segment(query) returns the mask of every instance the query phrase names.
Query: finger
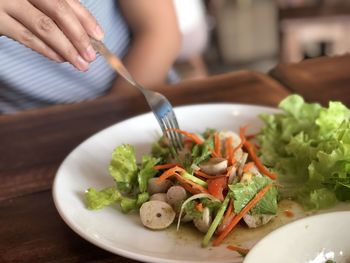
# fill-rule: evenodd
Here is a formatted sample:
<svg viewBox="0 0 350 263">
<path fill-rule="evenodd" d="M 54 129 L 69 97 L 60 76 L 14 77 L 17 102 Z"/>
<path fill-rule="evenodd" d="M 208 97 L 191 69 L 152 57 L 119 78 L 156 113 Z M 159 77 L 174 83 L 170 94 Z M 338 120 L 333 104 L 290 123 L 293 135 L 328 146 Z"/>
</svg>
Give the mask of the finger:
<svg viewBox="0 0 350 263">
<path fill-rule="evenodd" d="M 71 7 L 74 12 L 78 18 L 81 24 L 91 37 L 92 37 L 98 40 L 102 40 L 104 36 L 104 33 L 101 27 L 98 23 L 94 16 L 77 0 L 66 0 L 67 2 Z"/>
<path fill-rule="evenodd" d="M 55 22 L 78 51 L 83 58 L 88 61 L 92 61 L 96 58 L 96 54 L 90 43 L 90 40 L 88 35 L 70 6 L 65 0 L 52 0 L 48 1 L 38 0 L 29 0 L 33 5 L 49 17 L 55 21 Z"/>
<path fill-rule="evenodd" d="M 82 58 L 76 49 L 63 33 L 57 26 L 53 20 L 46 16 L 46 15 L 26 1 L 21 1 L 21 8 L 17 8 L 9 10 L 8 13 L 22 24 L 45 43 L 53 49 L 57 53 L 73 65 L 78 69 L 82 71 L 86 71 L 89 66 L 88 62 Z"/>
<path fill-rule="evenodd" d="M 64 62 L 64 59 L 38 38 L 31 32 L 20 23 L 11 17 L 7 15 L 2 15 L 0 21 L 0 35 L 5 35 L 10 38 L 14 40 L 43 55 L 54 61 L 59 62 Z"/>
</svg>

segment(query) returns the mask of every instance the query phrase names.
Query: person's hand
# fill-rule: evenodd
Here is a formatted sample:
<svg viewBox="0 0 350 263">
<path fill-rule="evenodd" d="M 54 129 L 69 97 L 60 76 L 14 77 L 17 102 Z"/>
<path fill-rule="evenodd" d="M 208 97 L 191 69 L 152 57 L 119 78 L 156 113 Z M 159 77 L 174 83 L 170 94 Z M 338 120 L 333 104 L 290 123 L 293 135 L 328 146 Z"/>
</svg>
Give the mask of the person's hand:
<svg viewBox="0 0 350 263">
<path fill-rule="evenodd" d="M 90 62 L 95 59 L 96 55 L 95 50 L 90 46 L 89 36 L 93 37 L 99 40 L 103 39 L 103 32 L 93 16 L 80 4 L 79 0 L 0 0 L 0 36 L 4 35 L 17 41 L 49 58 L 58 62 L 68 61 L 81 71 L 87 70 Z"/>
</svg>

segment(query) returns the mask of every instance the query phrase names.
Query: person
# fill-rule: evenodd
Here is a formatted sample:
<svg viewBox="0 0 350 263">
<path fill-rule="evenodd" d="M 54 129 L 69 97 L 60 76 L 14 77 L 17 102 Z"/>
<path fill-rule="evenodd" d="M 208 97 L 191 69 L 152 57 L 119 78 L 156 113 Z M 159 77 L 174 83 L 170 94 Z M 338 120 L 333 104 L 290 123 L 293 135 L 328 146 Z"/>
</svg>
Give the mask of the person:
<svg viewBox="0 0 350 263">
<path fill-rule="evenodd" d="M 116 78 L 116 74 L 101 56 L 97 56 L 90 43 L 90 37 L 103 41 L 110 50 L 122 58 L 126 66 L 137 81 L 146 87 L 151 88 L 164 82 L 180 48 L 181 39 L 176 16 L 172 0 L 153 0 L 151 5 L 148 0 L 105 0 L 101 1 L 91 0 L 0 0 L 0 113 L 9 113 L 32 108 L 44 107 L 53 104 L 72 103 L 95 98 L 110 92 L 123 92 L 126 88 L 131 89 L 121 78 Z"/>
</svg>

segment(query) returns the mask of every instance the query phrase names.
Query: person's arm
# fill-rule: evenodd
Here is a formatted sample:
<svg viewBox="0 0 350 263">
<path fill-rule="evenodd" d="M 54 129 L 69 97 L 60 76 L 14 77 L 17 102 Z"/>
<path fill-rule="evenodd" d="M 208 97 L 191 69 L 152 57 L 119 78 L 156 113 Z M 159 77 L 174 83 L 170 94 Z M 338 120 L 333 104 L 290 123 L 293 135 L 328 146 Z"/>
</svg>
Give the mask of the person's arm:
<svg viewBox="0 0 350 263">
<path fill-rule="evenodd" d="M 57 62 L 61 62 L 68 61 L 77 68 L 82 71 L 87 71 L 90 61 L 94 60 L 96 55 L 90 43 L 89 35 L 97 39 L 103 39 L 103 34 L 102 30 L 93 16 L 82 6 L 78 0 L 0 0 L 0 37 L 4 35 L 17 41 L 28 47 Z"/>
<path fill-rule="evenodd" d="M 148 88 L 152 88 L 165 82 L 169 71 L 177 56 L 181 43 L 181 38 L 178 26 L 177 19 L 173 5 L 172 0 L 120 0 L 119 2 L 123 14 L 132 32 L 132 40 L 130 48 L 123 60 L 127 68 L 138 82 Z M 121 92 L 125 89 L 133 89 L 123 80 L 117 77 L 111 92 Z"/>
</svg>

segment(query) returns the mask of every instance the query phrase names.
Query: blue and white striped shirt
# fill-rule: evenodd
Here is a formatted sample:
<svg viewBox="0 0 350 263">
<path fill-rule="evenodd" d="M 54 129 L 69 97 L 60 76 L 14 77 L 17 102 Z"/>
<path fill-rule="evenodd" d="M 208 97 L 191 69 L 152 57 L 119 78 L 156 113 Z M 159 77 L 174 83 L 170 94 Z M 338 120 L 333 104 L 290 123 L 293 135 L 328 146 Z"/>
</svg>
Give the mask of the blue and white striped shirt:
<svg viewBox="0 0 350 263">
<path fill-rule="evenodd" d="M 58 63 L 51 61 L 26 47 L 6 37 L 0 37 L 0 113 L 8 113 L 26 109 L 42 107 L 53 104 L 78 102 L 83 100 L 92 99 L 102 95 L 110 88 L 115 77 L 115 73 L 108 65 L 101 56 L 91 63 L 89 71 L 84 73 L 80 72 L 67 63 L 58 64 Z M 82 0 L 81 3 L 85 5 L 95 17 L 105 32 L 104 42 L 109 49 L 116 54 L 122 57 L 127 51 L 130 40 L 130 32 L 119 10 L 118 1 L 114 0 L 104 0 L 100 1 L 92 0 Z"/>
</svg>

